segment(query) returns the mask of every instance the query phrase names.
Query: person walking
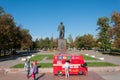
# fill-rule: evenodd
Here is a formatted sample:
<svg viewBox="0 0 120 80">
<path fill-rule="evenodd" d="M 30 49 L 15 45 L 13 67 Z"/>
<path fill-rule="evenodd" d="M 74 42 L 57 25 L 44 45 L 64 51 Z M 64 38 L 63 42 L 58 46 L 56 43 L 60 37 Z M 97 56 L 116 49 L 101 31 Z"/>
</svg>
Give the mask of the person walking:
<svg viewBox="0 0 120 80">
<path fill-rule="evenodd" d="M 65 75 L 67 79 L 69 76 L 69 71 L 70 65 L 69 64 L 69 60 L 67 60 L 63 66 L 64 69 L 65 67 Z"/>
<path fill-rule="evenodd" d="M 25 68 L 27 80 L 29 80 L 29 76 L 30 78 L 29 74 L 30 76 L 31 64 L 29 59 L 26 59 L 26 61 L 24 65 L 24 70 Z"/>
<path fill-rule="evenodd" d="M 37 62 L 35 60 L 33 63 L 33 69 L 32 76 L 34 80 L 38 80 L 36 78 L 36 74 L 38 73 L 38 69 Z"/>
</svg>

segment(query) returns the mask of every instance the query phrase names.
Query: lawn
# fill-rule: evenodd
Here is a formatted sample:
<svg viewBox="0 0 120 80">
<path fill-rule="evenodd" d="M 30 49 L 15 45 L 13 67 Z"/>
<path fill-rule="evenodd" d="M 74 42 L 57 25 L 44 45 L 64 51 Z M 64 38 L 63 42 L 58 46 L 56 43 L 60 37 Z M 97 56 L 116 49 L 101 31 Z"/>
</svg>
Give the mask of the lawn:
<svg viewBox="0 0 120 80">
<path fill-rule="evenodd" d="M 33 57 L 29 60 L 32 61 L 36 61 L 34 60 L 40 61 L 46 57 L 48 58 L 46 59 L 53 59 L 53 55 L 38 55 Z"/>
<path fill-rule="evenodd" d="M 89 68 L 90 67 L 98 67 L 111 66 L 116 66 L 116 65 L 106 62 L 87 62 Z M 35 60 L 40 61 L 46 57 L 48 58 L 46 59 L 52 60 L 53 59 L 53 55 L 49 55 L 48 54 L 44 55 L 39 55 L 35 56 L 30 59 L 31 62 Z M 41 68 L 49 68 L 53 66 L 53 64 L 51 63 L 38 63 L 38 66 Z M 84 59 L 87 60 L 98 60 L 95 58 L 93 58 L 89 56 L 83 55 Z M 23 68 L 24 66 L 24 64 L 18 64 L 12 67 L 13 68 Z"/>
<path fill-rule="evenodd" d="M 12 68 L 24 68 L 24 64 L 18 64 L 11 67 Z"/>
<path fill-rule="evenodd" d="M 98 59 L 90 57 L 90 56 L 83 55 L 84 59 L 87 60 L 98 60 Z"/>
<path fill-rule="evenodd" d="M 105 62 L 87 62 L 88 67 L 101 67 L 114 66 L 118 66 L 116 65 L 111 63 Z"/>
<path fill-rule="evenodd" d="M 118 66 L 107 62 L 87 62 L 88 67 L 101 67 L 114 66 Z M 49 68 L 53 67 L 53 64 L 51 63 L 40 63 L 37 65 L 41 68 Z M 24 66 L 24 64 L 18 64 L 12 67 L 10 68 L 23 68 Z"/>
<path fill-rule="evenodd" d="M 41 68 L 50 68 L 54 65 L 51 63 L 38 63 L 38 67 Z M 17 65 L 10 67 L 13 68 L 24 68 L 24 64 L 17 64 Z"/>
<path fill-rule="evenodd" d="M 53 59 L 53 55 L 49 55 L 45 54 L 47 55 L 38 55 L 31 58 L 30 60 L 33 61 L 35 60 L 40 61 L 46 57 L 48 58 L 46 59 L 52 60 Z M 83 55 L 84 59 L 87 60 L 98 60 L 95 58 L 93 58 L 89 56 Z"/>
</svg>

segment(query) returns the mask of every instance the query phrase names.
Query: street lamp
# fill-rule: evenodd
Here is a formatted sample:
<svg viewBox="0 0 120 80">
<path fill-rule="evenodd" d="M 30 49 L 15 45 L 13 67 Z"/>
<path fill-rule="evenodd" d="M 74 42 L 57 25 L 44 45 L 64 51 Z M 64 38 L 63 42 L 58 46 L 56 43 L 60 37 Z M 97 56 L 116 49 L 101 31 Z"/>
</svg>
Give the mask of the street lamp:
<svg viewBox="0 0 120 80">
<path fill-rule="evenodd" d="M 110 45 L 110 53 L 112 53 L 111 43 L 112 45 L 113 43 L 113 39 L 110 39 L 109 43 Z"/>
</svg>

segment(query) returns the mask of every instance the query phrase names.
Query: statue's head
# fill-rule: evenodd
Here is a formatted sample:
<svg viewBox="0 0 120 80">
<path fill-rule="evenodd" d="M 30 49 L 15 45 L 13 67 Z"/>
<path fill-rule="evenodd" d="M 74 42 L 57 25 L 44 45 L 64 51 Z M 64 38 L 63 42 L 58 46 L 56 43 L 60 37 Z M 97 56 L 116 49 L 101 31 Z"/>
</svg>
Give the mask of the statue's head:
<svg viewBox="0 0 120 80">
<path fill-rule="evenodd" d="M 63 23 L 64 22 L 59 23 L 62 25 Z"/>
</svg>

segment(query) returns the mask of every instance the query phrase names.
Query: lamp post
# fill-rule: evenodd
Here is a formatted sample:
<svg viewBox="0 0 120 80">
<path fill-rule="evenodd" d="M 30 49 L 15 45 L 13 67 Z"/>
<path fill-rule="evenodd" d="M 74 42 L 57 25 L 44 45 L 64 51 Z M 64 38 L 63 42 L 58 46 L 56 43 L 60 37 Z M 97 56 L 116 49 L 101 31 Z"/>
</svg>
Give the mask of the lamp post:
<svg viewBox="0 0 120 80">
<path fill-rule="evenodd" d="M 110 53 L 111 55 L 112 51 L 111 45 L 113 41 L 111 38 L 109 42 L 110 46 Z"/>
</svg>

